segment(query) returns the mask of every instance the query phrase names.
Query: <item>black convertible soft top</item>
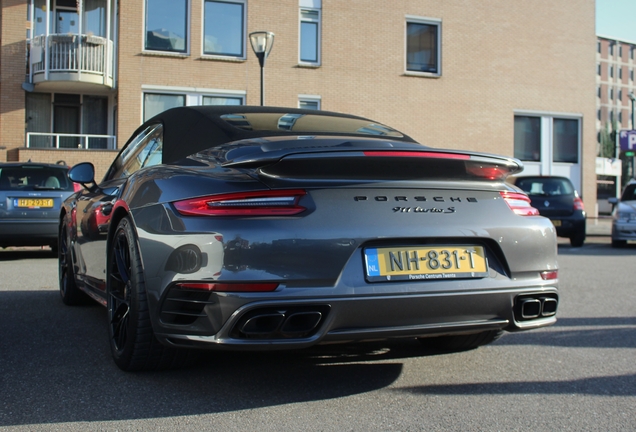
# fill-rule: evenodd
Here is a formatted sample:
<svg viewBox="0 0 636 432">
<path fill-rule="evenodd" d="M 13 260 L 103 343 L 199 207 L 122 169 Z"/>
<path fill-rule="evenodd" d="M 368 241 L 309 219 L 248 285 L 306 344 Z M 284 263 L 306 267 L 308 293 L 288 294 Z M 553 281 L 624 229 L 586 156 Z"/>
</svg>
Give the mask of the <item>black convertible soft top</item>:
<svg viewBox="0 0 636 432">
<path fill-rule="evenodd" d="M 150 125 L 159 123 L 163 124 L 164 130 L 163 164 L 173 163 L 195 153 L 233 141 L 262 137 L 281 136 L 357 136 L 367 138 L 379 138 L 407 142 L 415 142 L 413 139 L 389 127 L 365 118 L 334 112 L 277 107 L 237 106 L 190 106 L 169 109 L 148 120 L 137 130 L 133 136 Z"/>
</svg>

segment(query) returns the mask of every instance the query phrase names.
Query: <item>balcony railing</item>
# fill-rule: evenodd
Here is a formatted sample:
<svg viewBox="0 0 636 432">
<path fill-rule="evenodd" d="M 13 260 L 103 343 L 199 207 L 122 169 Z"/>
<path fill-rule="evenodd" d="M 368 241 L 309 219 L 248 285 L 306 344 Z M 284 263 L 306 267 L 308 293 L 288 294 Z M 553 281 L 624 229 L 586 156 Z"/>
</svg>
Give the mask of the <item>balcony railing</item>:
<svg viewBox="0 0 636 432">
<path fill-rule="evenodd" d="M 54 34 L 36 36 L 30 42 L 29 51 L 30 65 L 30 82 L 37 82 L 56 80 L 69 81 L 69 80 L 90 82 L 113 87 L 113 42 L 104 38 L 90 35 Z M 66 77 L 50 77 L 52 73 L 61 73 L 74 74 Z"/>
<path fill-rule="evenodd" d="M 49 149 L 53 148 L 60 149 L 98 149 L 111 150 L 116 149 L 116 137 L 111 135 L 77 134 L 52 133 L 27 132 L 26 137 L 26 148 L 44 148 Z"/>
</svg>

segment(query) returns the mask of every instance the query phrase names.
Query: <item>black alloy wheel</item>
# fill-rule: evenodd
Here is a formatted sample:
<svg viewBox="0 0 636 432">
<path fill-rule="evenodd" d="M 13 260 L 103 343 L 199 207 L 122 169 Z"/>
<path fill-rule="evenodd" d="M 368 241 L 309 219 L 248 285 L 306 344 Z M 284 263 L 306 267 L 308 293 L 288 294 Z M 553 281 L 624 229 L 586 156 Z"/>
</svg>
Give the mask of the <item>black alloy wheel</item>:
<svg viewBox="0 0 636 432">
<path fill-rule="evenodd" d="M 163 346 L 155 337 L 150 318 L 142 264 L 136 236 L 130 217 L 124 217 L 119 223 L 112 239 L 108 258 L 107 291 L 108 325 L 111 351 L 115 362 L 120 369 L 127 371 L 156 370 L 182 366 L 187 356 L 187 352 Z"/>
<path fill-rule="evenodd" d="M 70 224 L 70 219 L 67 213 L 63 219 L 60 228 L 58 246 L 58 266 L 59 288 L 61 297 L 64 304 L 69 305 L 76 305 L 86 303 L 88 299 L 87 295 L 79 289 L 76 283 L 71 252 L 71 240 L 68 228 Z"/>
</svg>

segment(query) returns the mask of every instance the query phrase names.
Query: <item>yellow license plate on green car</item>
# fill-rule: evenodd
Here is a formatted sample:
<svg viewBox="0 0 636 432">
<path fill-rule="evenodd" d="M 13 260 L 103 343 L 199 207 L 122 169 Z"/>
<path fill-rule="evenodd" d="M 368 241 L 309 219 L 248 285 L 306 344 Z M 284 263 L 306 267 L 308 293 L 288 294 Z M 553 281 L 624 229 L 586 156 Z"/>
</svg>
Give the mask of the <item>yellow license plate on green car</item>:
<svg viewBox="0 0 636 432">
<path fill-rule="evenodd" d="M 14 200 L 14 207 L 23 208 L 52 208 L 54 204 L 53 199 L 47 198 L 18 198 Z"/>
<path fill-rule="evenodd" d="M 365 249 L 366 279 L 370 282 L 375 282 L 397 280 L 428 280 L 470 278 L 480 278 L 488 276 L 488 266 L 484 248 L 480 246 L 464 245 L 457 245 L 437 246 L 414 246 L 371 248 Z"/>
</svg>

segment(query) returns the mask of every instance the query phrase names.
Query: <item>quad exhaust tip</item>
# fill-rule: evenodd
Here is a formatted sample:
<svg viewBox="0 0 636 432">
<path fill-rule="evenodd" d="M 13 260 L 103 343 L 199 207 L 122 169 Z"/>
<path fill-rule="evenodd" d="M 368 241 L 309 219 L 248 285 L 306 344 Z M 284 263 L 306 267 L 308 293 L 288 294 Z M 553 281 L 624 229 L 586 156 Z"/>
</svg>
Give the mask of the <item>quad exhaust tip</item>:
<svg viewBox="0 0 636 432">
<path fill-rule="evenodd" d="M 557 311 L 558 299 L 554 297 L 538 296 L 530 296 L 519 300 L 520 306 L 520 315 L 523 320 L 527 320 L 548 317 L 554 316 Z"/>
<path fill-rule="evenodd" d="M 314 309 L 301 308 L 296 308 L 277 310 L 272 309 L 252 311 L 236 325 L 232 333 L 233 337 L 244 338 L 271 339 L 283 339 L 308 337 L 317 329 L 328 311 L 328 306 Z"/>
</svg>

